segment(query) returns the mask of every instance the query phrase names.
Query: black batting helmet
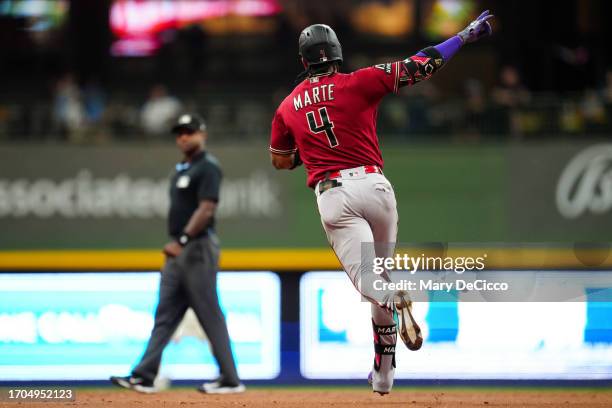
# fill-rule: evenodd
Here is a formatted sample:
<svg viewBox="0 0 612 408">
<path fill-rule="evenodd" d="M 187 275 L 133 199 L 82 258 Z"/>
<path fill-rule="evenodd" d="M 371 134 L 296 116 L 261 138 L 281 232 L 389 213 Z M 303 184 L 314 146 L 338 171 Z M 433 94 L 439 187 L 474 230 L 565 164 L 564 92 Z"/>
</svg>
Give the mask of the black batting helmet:
<svg viewBox="0 0 612 408">
<path fill-rule="evenodd" d="M 333 29 L 327 25 L 321 24 L 314 24 L 304 29 L 301 33 L 299 39 L 299 54 L 304 60 L 308 67 L 324 64 L 334 61 L 342 63 L 343 59 L 341 45 Z"/>
</svg>

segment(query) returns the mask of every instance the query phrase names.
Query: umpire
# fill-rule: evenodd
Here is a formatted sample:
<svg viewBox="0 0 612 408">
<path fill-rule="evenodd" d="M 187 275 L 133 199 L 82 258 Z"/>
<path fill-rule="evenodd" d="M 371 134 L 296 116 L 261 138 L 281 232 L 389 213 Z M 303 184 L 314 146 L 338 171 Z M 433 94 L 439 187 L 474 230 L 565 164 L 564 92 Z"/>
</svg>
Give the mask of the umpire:
<svg viewBox="0 0 612 408">
<path fill-rule="evenodd" d="M 159 301 L 155 315 L 154 327 L 145 352 L 140 362 L 128 377 L 111 377 L 112 383 L 125 388 L 147 393 L 157 392 L 154 382 L 158 372 L 163 351 L 189 306 L 193 309 L 209 340 L 221 374 L 217 380 L 202 384 L 197 390 L 207 393 L 221 394 L 243 392 L 245 388 L 238 378 L 225 319 L 219 306 L 216 288 L 216 277 L 219 255 L 219 242 L 214 230 L 214 217 L 219 197 L 219 192 L 222 175 L 218 162 L 204 149 L 207 136 L 205 123 L 199 116 L 192 114 L 182 114 L 171 130 L 176 137 L 176 143 L 184 156 L 184 160 L 176 166 L 176 172 L 171 179 L 168 224 L 169 235 L 173 239 L 163 247 L 163 251 L 166 256 L 166 261 L 161 275 Z"/>
</svg>

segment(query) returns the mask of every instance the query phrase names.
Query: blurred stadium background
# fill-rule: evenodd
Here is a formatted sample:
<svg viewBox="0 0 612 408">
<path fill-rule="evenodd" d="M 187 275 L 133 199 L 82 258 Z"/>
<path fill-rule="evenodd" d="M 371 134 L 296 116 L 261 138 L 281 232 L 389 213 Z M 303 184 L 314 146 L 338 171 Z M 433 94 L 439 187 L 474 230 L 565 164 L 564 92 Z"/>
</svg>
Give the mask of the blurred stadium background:
<svg viewBox="0 0 612 408">
<path fill-rule="evenodd" d="M 297 37 L 302 28 L 317 21 L 332 25 L 344 46 L 345 71 L 404 58 L 429 44 L 440 42 L 460 30 L 483 8 L 495 13 L 495 37 L 463 49 L 436 78 L 385 100 L 379 110 L 379 128 L 388 176 L 395 186 L 401 219 L 399 242 L 413 242 L 540 243 L 536 248 L 512 253 L 498 268 L 612 271 L 609 244 L 612 228 L 612 50 L 610 46 L 612 3 L 602 0 L 531 1 L 473 0 L 96 0 L 1 0 L 0 5 L 0 295 L 0 381 L 102 380 L 113 374 L 126 374 L 142 350 L 151 328 L 156 289 L 165 229 L 167 177 L 178 157 L 167 124 L 182 110 L 200 112 L 208 122 L 210 151 L 221 159 L 225 172 L 218 226 L 224 249 L 219 287 L 243 378 L 288 383 L 366 378 L 371 356 L 367 313 L 347 312 L 364 308 L 341 273 L 308 272 L 340 269 L 327 245 L 303 171 L 278 174 L 269 165 L 267 146 L 271 116 L 301 70 L 297 57 Z M 399 353 L 398 377 L 407 380 L 563 380 L 610 383 L 612 379 L 612 304 L 590 296 L 586 301 L 566 303 L 472 304 L 436 301 L 417 310 L 425 323 L 426 345 L 418 354 Z M 164 375 L 175 379 L 194 380 L 214 376 L 216 367 L 189 315 L 164 356 Z M 513 332 L 519 324 L 530 328 L 519 340 Z"/>
</svg>

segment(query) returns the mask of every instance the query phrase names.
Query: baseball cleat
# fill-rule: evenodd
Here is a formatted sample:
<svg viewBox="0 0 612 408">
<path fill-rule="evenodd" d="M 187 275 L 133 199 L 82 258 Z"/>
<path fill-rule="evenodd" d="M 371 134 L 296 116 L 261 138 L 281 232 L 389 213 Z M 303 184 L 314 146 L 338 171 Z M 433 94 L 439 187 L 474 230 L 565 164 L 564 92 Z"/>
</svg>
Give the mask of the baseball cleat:
<svg viewBox="0 0 612 408">
<path fill-rule="evenodd" d="M 120 387 L 132 390 L 143 393 L 151 394 L 156 392 L 160 390 L 155 386 L 153 381 L 147 380 L 143 378 L 135 376 L 128 376 L 124 377 L 116 376 L 111 376 L 110 381 L 114 384 Z"/>
<path fill-rule="evenodd" d="M 374 387 L 373 382 L 373 373 L 371 370 L 368 376 L 368 383 L 373 387 Z M 377 393 L 382 396 L 389 394 L 389 391 L 380 391 L 373 388 L 373 392 L 376 393 Z"/>
<path fill-rule="evenodd" d="M 234 384 L 236 383 L 228 383 L 218 379 L 212 382 L 204 383 L 198 387 L 198 391 L 209 394 L 233 394 L 245 392 L 246 388 L 243 383 Z"/>
<path fill-rule="evenodd" d="M 395 294 L 394 304 L 397 315 L 398 323 L 398 328 L 400 337 L 408 349 L 414 351 L 418 350 L 422 347 L 423 339 L 421 331 L 412 314 L 412 302 L 409 298 L 407 293 L 403 291 L 400 291 Z"/>
</svg>

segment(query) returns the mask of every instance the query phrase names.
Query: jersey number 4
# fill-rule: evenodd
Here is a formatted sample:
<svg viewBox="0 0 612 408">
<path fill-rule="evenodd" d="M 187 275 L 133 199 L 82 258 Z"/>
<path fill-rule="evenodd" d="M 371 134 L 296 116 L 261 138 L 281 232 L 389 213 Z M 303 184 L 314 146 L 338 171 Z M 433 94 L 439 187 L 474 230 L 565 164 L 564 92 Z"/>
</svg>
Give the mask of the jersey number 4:
<svg viewBox="0 0 612 408">
<path fill-rule="evenodd" d="M 330 145 L 333 148 L 339 145 L 339 143 L 333 130 L 334 126 L 333 122 L 330 121 L 327 111 L 326 106 L 318 109 L 322 124 L 319 126 L 317 123 L 315 116 L 315 112 L 311 111 L 306 113 L 308 124 L 311 132 L 315 134 L 325 132 Z"/>
</svg>

